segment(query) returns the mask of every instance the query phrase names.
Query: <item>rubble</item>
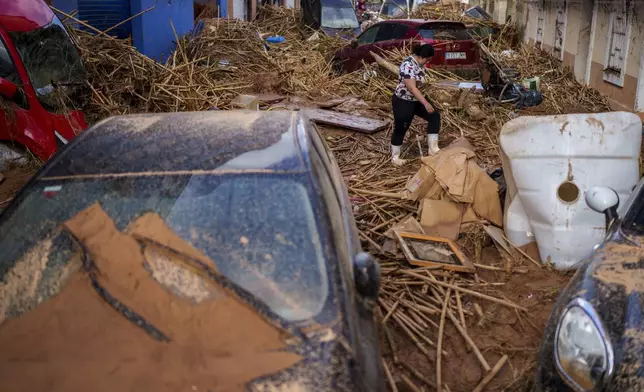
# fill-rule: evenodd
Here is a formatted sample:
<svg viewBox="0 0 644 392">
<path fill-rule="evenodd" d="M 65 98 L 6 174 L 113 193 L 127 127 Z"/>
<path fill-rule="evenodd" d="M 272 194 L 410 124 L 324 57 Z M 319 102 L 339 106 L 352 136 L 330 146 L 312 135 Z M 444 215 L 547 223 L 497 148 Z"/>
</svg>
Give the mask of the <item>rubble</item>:
<svg viewBox="0 0 644 392">
<path fill-rule="evenodd" d="M 501 226 L 497 199 L 489 209 L 475 198 L 493 198 L 499 188 L 483 169 L 501 166 L 498 137 L 502 125 L 516 116 L 610 111 L 607 99 L 594 90 L 579 84 L 570 71 L 538 49 L 516 43 L 514 27 L 470 18 L 441 6 L 419 6 L 412 17 L 458 20 L 473 25 L 500 28 L 495 37 L 486 39 L 489 50 L 503 70 L 511 68 L 524 77 L 538 77 L 543 100 L 539 106 L 518 109 L 482 94 L 480 86 L 444 71 L 429 69 L 428 93 L 443 117 L 440 141 L 443 147 L 464 137 L 471 146 L 459 147 L 464 160 L 458 164 L 476 176 L 486 189 L 481 190 L 466 176 L 459 188 L 442 175 L 430 185 L 418 177 L 436 176 L 441 157 L 427 157 L 415 136 L 424 134 L 424 123 L 414 121 L 403 147 L 402 157 L 412 162 L 402 168 L 391 166 L 389 152 L 390 127 L 376 134 L 349 133 L 337 127 L 321 127 L 327 143 L 339 164 L 350 195 L 362 245 L 380 258 L 382 267 L 382 295 L 379 303 L 389 350 L 385 350 L 385 365 L 393 384 L 400 381 L 409 386 L 418 382 L 434 388 L 438 378 L 400 360 L 394 333 L 413 343 L 416 354 L 433 367 L 444 356 L 442 383 L 452 390 L 471 390 L 492 380 L 488 388 L 521 389 L 521 378 L 530 373 L 533 353 L 522 353 L 505 345 L 478 350 L 473 342 L 490 341 L 474 332 L 475 327 L 492 325 L 498 314 L 514 319 L 524 335 L 537 334 L 524 307 L 506 298 L 496 288 L 515 285 L 525 290 L 524 282 L 546 272 L 525 272 L 530 258 L 513 247 L 492 264 L 484 259 L 485 248 L 490 243 L 486 222 Z M 375 62 L 354 73 L 334 75 L 329 55 L 346 44 L 340 39 L 316 33 L 300 26 L 296 11 L 270 6 L 262 9 L 256 22 L 213 19 L 206 20 L 201 35 L 182 38 L 176 51 L 164 64 L 155 63 L 132 49 L 130 42 L 76 32 L 94 93 L 85 111 L 90 124 L 111 115 L 145 112 L 199 111 L 214 108 L 221 110 L 233 108 L 233 100 L 241 94 L 257 96 L 268 93 L 285 97 L 279 101 L 257 101 L 258 110 L 321 108 L 374 119 L 391 120 L 391 94 L 397 82 L 397 66 L 410 50 L 394 50 L 383 56 L 388 72 Z M 428 235 L 436 225 L 422 217 L 437 201 L 462 208 L 450 236 L 476 268 L 476 274 L 464 275 L 440 269 L 412 268 L 394 248 L 392 227 Z M 473 380 L 449 376 L 448 369 L 471 365 L 469 358 L 481 364 L 480 369 L 471 369 Z M 452 331 L 463 337 L 471 351 L 453 355 L 459 346 L 453 340 Z M 267 46 L 261 34 L 285 37 L 283 44 Z M 508 354 L 514 369 L 511 376 L 503 376 L 507 367 L 497 374 Z M 555 286 L 562 285 L 566 278 L 549 277 Z M 525 366 L 513 362 L 513 358 L 527 358 Z M 514 50 L 513 56 L 500 56 L 504 50 Z M 483 366 L 486 360 L 499 366 Z M 475 190 L 465 193 L 465 184 Z"/>
</svg>

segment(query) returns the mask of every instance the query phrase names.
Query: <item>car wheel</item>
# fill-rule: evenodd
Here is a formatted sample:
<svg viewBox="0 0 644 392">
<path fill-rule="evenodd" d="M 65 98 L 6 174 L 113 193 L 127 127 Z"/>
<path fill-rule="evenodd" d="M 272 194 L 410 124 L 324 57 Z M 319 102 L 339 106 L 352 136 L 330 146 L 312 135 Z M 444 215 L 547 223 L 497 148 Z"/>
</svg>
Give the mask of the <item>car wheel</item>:
<svg viewBox="0 0 644 392">
<path fill-rule="evenodd" d="M 5 171 L 17 167 L 22 167 L 30 165 L 30 156 L 29 152 L 20 146 L 15 144 L 9 143 L 0 143 L 0 171 Z"/>
</svg>

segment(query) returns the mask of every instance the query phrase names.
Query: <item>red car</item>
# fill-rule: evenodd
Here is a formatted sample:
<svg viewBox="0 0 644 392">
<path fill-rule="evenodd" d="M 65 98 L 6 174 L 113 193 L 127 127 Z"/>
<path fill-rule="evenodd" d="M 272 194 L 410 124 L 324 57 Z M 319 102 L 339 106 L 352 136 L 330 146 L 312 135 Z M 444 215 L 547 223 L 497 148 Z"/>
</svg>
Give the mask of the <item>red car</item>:
<svg viewBox="0 0 644 392">
<path fill-rule="evenodd" d="M 0 102 L 0 153 L 4 153 L 9 149 L 28 150 L 45 162 L 62 146 L 87 127 L 82 112 L 76 109 L 78 104 L 87 98 L 87 76 L 79 52 L 72 39 L 59 19 L 42 0 L 0 0 Z"/>
<path fill-rule="evenodd" d="M 365 30 L 353 43 L 334 54 L 333 65 L 336 71 L 342 70 L 351 72 L 361 68 L 363 62 L 368 63 L 374 62 L 371 51 L 377 54 L 391 49 L 404 47 L 411 41 L 421 44 L 434 44 L 435 54 L 428 67 L 454 70 L 470 69 L 477 72 L 479 67 L 479 49 L 477 44 L 468 32 L 465 25 L 459 22 L 430 20 L 401 19 L 382 21 Z"/>
</svg>

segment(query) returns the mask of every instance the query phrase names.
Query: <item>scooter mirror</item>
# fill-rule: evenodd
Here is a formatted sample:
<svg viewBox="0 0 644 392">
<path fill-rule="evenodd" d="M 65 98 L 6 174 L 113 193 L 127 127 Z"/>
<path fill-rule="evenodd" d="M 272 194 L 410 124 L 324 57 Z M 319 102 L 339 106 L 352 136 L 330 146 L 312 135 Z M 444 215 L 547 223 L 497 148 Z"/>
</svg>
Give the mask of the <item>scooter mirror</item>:
<svg viewBox="0 0 644 392">
<path fill-rule="evenodd" d="M 606 215 L 607 227 L 617 216 L 617 208 L 619 205 L 619 197 L 615 191 L 609 187 L 597 186 L 587 190 L 585 197 L 586 204 L 593 210 L 599 213 L 602 213 Z"/>
</svg>

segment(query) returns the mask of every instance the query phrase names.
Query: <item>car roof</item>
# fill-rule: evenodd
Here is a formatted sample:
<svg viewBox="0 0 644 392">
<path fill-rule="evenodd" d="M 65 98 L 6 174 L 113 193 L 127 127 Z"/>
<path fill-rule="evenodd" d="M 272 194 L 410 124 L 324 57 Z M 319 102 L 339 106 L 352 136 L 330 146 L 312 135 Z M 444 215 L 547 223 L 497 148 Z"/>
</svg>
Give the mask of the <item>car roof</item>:
<svg viewBox="0 0 644 392">
<path fill-rule="evenodd" d="M 380 24 L 384 24 L 391 23 L 402 24 L 410 26 L 418 26 L 426 24 L 437 23 L 446 23 L 462 25 L 464 28 L 465 26 L 463 23 L 455 21 L 445 20 L 435 20 L 413 19 L 390 19 L 377 23 Z"/>
<path fill-rule="evenodd" d="M 268 172 L 302 172 L 308 170 L 303 156 L 306 152 L 306 128 L 312 125 L 298 112 L 276 110 L 272 111 L 218 111 L 128 115 L 112 117 L 93 126 L 74 139 L 71 144 L 55 157 L 47 169 L 42 172 L 41 178 L 110 175 L 165 172 L 169 173 L 190 172 L 257 170 Z"/>
<path fill-rule="evenodd" d="M 0 0 L 0 23 L 7 31 L 29 31 L 49 24 L 53 18 L 54 14 L 50 7 L 42 0 Z"/>
</svg>

